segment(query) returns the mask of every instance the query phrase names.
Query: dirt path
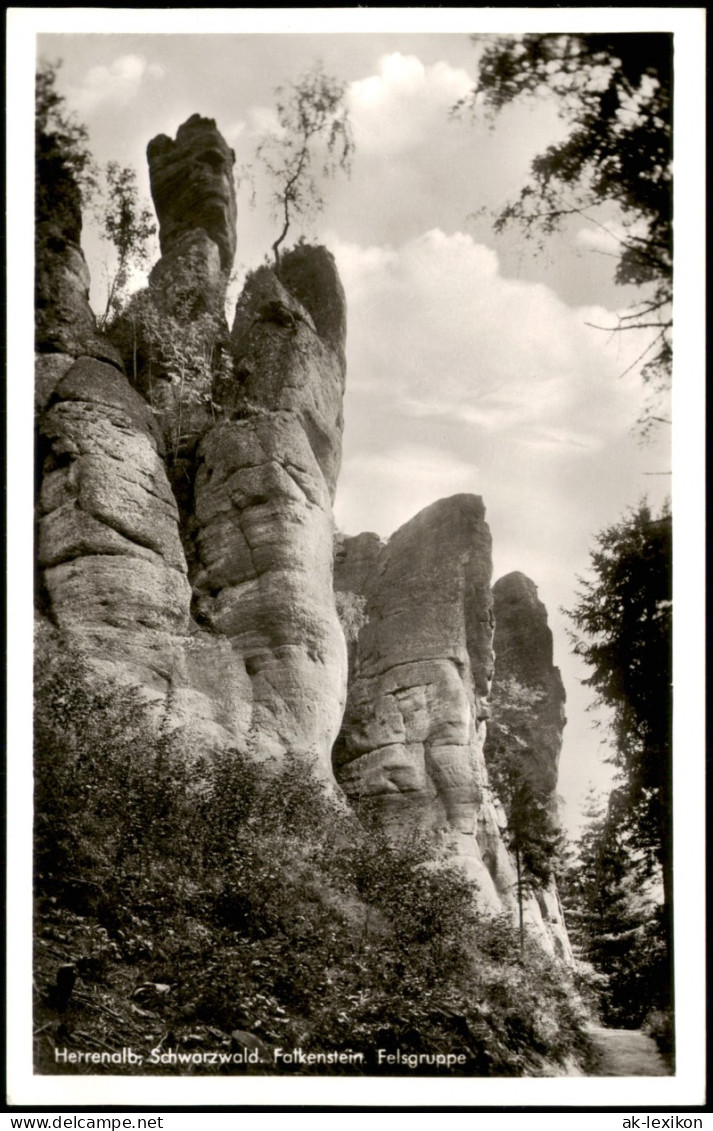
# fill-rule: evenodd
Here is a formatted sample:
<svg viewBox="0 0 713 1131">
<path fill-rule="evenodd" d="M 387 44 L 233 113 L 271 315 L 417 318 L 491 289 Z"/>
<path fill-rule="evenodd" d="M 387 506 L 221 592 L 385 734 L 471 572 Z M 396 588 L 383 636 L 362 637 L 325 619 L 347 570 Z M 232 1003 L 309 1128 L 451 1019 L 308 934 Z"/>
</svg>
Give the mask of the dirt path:
<svg viewBox="0 0 713 1131">
<path fill-rule="evenodd" d="M 589 1034 L 596 1049 L 601 1056 L 593 1076 L 662 1076 L 671 1074 L 654 1041 L 639 1030 L 618 1030 L 602 1028 L 590 1028 Z"/>
</svg>

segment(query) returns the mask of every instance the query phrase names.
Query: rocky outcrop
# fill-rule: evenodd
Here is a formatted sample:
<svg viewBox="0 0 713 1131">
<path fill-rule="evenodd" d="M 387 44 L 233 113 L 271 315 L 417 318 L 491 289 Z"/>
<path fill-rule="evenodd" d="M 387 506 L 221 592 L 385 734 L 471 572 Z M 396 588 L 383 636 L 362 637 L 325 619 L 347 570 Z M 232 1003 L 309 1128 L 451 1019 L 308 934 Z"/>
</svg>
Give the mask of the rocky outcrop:
<svg viewBox="0 0 713 1131">
<path fill-rule="evenodd" d="M 165 688 L 177 657 L 177 642 L 188 630 L 190 594 L 183 551 L 178 534 L 176 505 L 168 484 L 152 414 L 121 372 L 93 358 L 81 358 L 60 378 L 40 423 L 40 446 L 44 459 L 38 511 L 38 557 L 47 609 L 55 623 L 97 660 L 95 665 L 122 679 L 128 675 L 149 689 Z"/>
<path fill-rule="evenodd" d="M 149 142 L 147 152 L 152 196 L 160 226 L 160 244 L 163 255 L 171 250 L 180 236 L 200 227 L 219 248 L 221 265 L 224 271 L 231 270 L 236 248 L 236 200 L 232 171 L 236 156 L 218 130 L 214 120 L 194 114 L 178 128 L 175 140 L 161 133 Z"/>
<path fill-rule="evenodd" d="M 333 500 L 341 462 L 342 410 L 345 375 L 344 350 L 345 302 L 332 257 L 323 247 L 299 246 L 282 257 L 278 270 L 262 267 L 249 277 L 237 306 L 232 332 L 232 348 L 235 379 L 232 391 L 225 388 L 218 396 L 229 414 L 283 411 L 296 418 L 320 467 Z M 297 294 L 291 291 L 288 284 L 296 279 Z"/>
<path fill-rule="evenodd" d="M 82 227 L 81 195 L 71 170 L 57 153 L 53 140 L 40 135 L 37 140 L 38 159 L 36 173 L 35 209 L 36 213 L 35 248 L 35 403 L 38 410 L 46 404 L 58 381 L 77 357 L 90 356 L 122 368 L 120 356 L 106 338 L 97 331 L 96 320 L 89 303 L 89 273 L 80 244 Z"/>
<path fill-rule="evenodd" d="M 88 303 L 88 278 L 79 247 L 78 197 L 70 191 L 55 216 L 41 214 L 39 226 L 37 340 L 43 359 L 36 384 L 39 413 L 38 588 L 41 607 L 93 666 L 137 688 L 160 707 L 160 718 L 200 741 L 202 750 L 232 742 L 262 761 L 296 756 L 332 785 L 336 779 L 357 809 L 368 809 L 393 835 L 415 829 L 432 838 L 443 858 L 460 863 L 474 882 L 482 910 L 516 912 L 516 874 L 504 840 L 505 815 L 490 787 L 484 754 L 493 670 L 493 598 L 498 679 L 516 679 L 543 690 L 542 705 L 530 721 L 528 771 L 539 788 L 553 794 L 563 715 L 563 697 L 543 609 L 528 579 L 512 574 L 491 590 L 491 545 L 482 499 L 463 494 L 432 504 L 383 543 L 375 534 L 333 538 L 332 507 L 340 467 L 345 363 L 346 305 L 333 258 L 324 248 L 301 245 L 248 276 L 229 334 L 222 304 L 235 250 L 234 156 L 211 120 L 193 115 L 172 139 L 160 134 L 148 146 L 152 190 L 160 223 L 162 258 L 127 318 L 134 368 L 129 381 L 116 354 L 98 333 Z M 555 888 L 527 898 L 526 917 L 548 947 L 567 953 Z M 349 656 L 335 606 L 335 590 L 347 595 L 341 607 L 358 611 Z"/>
<path fill-rule="evenodd" d="M 476 886 L 479 908 L 493 914 L 505 911 L 518 918 L 516 869 L 505 843 L 506 814 L 490 786 L 484 755 L 493 664 L 493 601 L 490 588 L 491 544 L 481 499 L 461 494 L 430 505 L 383 544 L 374 534 L 336 538 L 334 588 L 366 597 L 367 620 L 351 650 L 348 697 L 343 726 L 333 754 L 334 773 L 350 799 L 360 810 L 369 810 L 394 836 L 416 829 L 432 837 L 443 859 L 459 862 Z M 548 950 L 568 957 L 569 946 L 554 885 L 525 899 L 524 919 Z"/>
<path fill-rule="evenodd" d="M 218 392 L 227 418 L 207 433 L 199 446 L 195 493 L 195 620 L 226 638 L 243 661 L 250 680 L 251 718 L 247 743 L 258 758 L 291 753 L 314 758 L 318 773 L 331 782 L 330 751 L 340 725 L 346 690 L 346 647 L 336 612 L 332 588 L 332 532 L 331 499 L 341 455 L 343 361 L 333 346 L 318 333 L 313 316 L 267 267 L 250 277 L 238 304 L 232 335 L 235 380 Z M 294 253 L 302 262 L 304 280 L 309 280 L 309 261 L 323 262 L 322 250 L 306 248 Z M 311 285 L 315 300 L 319 302 L 319 275 Z M 324 305 L 335 302 L 332 294 L 324 297 Z"/>
<path fill-rule="evenodd" d="M 531 709 L 519 728 L 518 737 L 522 744 L 520 758 L 522 770 L 537 794 L 551 797 L 554 805 L 559 760 L 565 723 L 565 693 L 560 674 L 553 661 L 553 640 L 544 604 L 539 600 L 535 584 L 521 572 L 512 572 L 499 579 L 493 587 L 495 618 L 495 663 L 493 689 L 494 696 L 511 680 L 535 693 Z"/>
<path fill-rule="evenodd" d="M 447 854 L 459 860 L 477 883 L 484 903 L 496 909 L 500 898 L 478 842 L 478 826 L 489 789 L 482 753 L 492 659 L 491 541 L 480 498 L 462 494 L 433 504 L 400 529 L 382 548 L 370 534 L 343 540 L 336 557 L 335 588 L 365 594 L 367 622 L 359 635 L 352 668 L 344 724 L 333 755 L 335 774 L 350 800 L 375 812 L 383 825 L 395 832 L 414 826 L 434 836 Z"/>
<path fill-rule="evenodd" d="M 119 371 L 87 357 L 56 368 L 41 425 L 43 473 L 38 517 L 42 604 L 54 621 L 81 646 L 93 665 L 135 685 L 163 706 L 163 718 L 210 743 L 235 742 L 259 759 L 291 754 L 314 761 L 317 772 L 332 782 L 330 752 L 341 719 L 346 689 L 346 649 L 333 600 L 331 499 L 340 462 L 344 376 L 344 298 L 331 257 L 321 249 L 305 248 L 285 257 L 306 306 L 268 268 L 256 273 L 239 303 L 233 342 L 236 376 L 226 366 L 208 391 L 206 411 L 188 417 L 195 404 L 178 404 L 182 433 L 169 451 L 171 394 L 157 401 L 151 381 L 143 381 L 141 351 L 135 387 Z M 149 293 L 152 316 L 181 319 L 192 349 L 206 328 L 212 334 L 235 247 L 235 203 L 232 182 L 232 154 L 210 121 L 195 116 L 179 129 L 175 142 L 162 136 L 149 143 L 151 179 L 161 226 L 162 260 L 153 271 Z M 173 400 L 185 393 L 182 383 L 171 382 Z"/>
</svg>

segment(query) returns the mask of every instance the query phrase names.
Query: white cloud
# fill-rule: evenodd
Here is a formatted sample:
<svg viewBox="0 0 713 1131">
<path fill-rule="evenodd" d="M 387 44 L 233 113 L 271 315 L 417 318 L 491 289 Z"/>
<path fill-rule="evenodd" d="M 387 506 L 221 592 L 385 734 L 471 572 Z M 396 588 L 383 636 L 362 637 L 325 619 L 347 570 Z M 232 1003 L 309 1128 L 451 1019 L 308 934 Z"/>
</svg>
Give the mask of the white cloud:
<svg viewBox="0 0 713 1131">
<path fill-rule="evenodd" d="M 223 135 L 228 143 L 235 144 L 247 128 L 247 124 L 245 120 L 235 120 L 222 130 Z"/>
<path fill-rule="evenodd" d="M 353 125 L 357 151 L 396 154 L 412 148 L 427 139 L 436 120 L 445 121 L 445 111 L 473 88 L 474 81 L 465 70 L 440 62 L 425 67 L 417 57 L 394 54 L 382 56 L 379 62 L 379 73 L 354 82 L 348 87 L 347 100 Z"/>
<path fill-rule="evenodd" d="M 622 451 L 630 445 L 629 433 L 641 406 L 641 384 L 635 370 L 622 374 L 643 348 L 641 332 L 611 335 L 586 324 L 613 325 L 617 313 L 598 308 L 572 308 L 542 284 L 502 277 L 496 254 L 464 234 L 433 230 L 398 247 L 361 247 L 329 238 L 346 291 L 349 311 L 348 362 L 343 469 L 337 499 L 338 522 L 347 530 L 372 529 L 386 536 L 429 502 L 463 490 L 483 495 L 489 511 L 506 530 L 500 548 L 527 569 L 527 557 L 551 555 L 551 544 L 564 546 L 573 535 L 592 533 L 598 507 L 609 518 L 613 468 L 624 503 L 642 490 L 639 467 L 621 464 Z M 547 530 L 547 552 L 536 549 Z"/>
<path fill-rule="evenodd" d="M 167 72 L 162 65 L 148 62 L 144 55 L 128 54 L 119 57 L 108 65 L 96 65 L 87 72 L 81 85 L 73 88 L 70 93 L 71 104 L 79 113 L 90 113 L 102 105 L 110 103 L 119 108 L 125 106 L 134 99 L 145 80 L 162 78 Z"/>
<path fill-rule="evenodd" d="M 250 133 L 255 136 L 268 134 L 278 138 L 284 136 L 286 132 L 279 120 L 277 112 L 274 108 L 265 106 L 258 106 L 250 108 L 248 114 Z"/>
<path fill-rule="evenodd" d="M 402 417 L 449 418 L 471 426 L 506 431 L 510 442 L 590 449 L 634 422 L 639 387 L 635 372 L 616 380 L 642 349 L 641 334 L 634 332 L 625 339 L 594 329 L 586 323 L 615 324 L 615 314 L 599 308 L 570 308 L 545 285 L 501 277 L 496 254 L 461 232 L 449 236 L 435 229 L 397 249 L 365 248 L 335 243 L 334 250 L 349 299 L 351 382 L 381 383 Z"/>
</svg>

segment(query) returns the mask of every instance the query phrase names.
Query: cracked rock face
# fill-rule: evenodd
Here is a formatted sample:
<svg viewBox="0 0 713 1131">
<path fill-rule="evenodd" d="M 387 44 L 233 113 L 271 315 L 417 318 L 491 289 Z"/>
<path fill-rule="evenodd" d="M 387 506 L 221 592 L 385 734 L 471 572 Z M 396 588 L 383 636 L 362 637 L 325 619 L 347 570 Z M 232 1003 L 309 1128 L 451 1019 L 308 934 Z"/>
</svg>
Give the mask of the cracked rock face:
<svg viewBox="0 0 713 1131">
<path fill-rule="evenodd" d="M 40 442 L 45 453 L 38 513 L 38 562 L 43 571 L 43 584 L 54 622 L 103 661 L 104 670 L 124 678 L 129 671 L 141 682 L 159 689 L 166 683 L 174 656 L 176 638 L 187 632 L 190 596 L 183 550 L 178 535 L 176 506 L 167 481 L 151 412 L 117 369 L 93 359 L 83 358 L 73 364 L 58 383 L 41 421 Z"/>
<path fill-rule="evenodd" d="M 341 463 L 342 411 L 345 376 L 342 325 L 346 318 L 343 292 L 330 254 L 323 248 L 299 247 L 284 256 L 278 273 L 264 266 L 251 275 L 238 302 L 232 333 L 232 346 L 236 381 L 233 388 L 218 395 L 230 412 L 284 411 L 295 416 L 304 432 L 333 499 Z M 298 278 L 300 291 L 308 306 L 281 281 L 284 272 Z"/>
<path fill-rule="evenodd" d="M 478 907 L 485 913 L 517 912 L 515 866 L 505 845 L 505 813 L 489 785 L 484 753 L 493 665 L 493 602 L 490 588 L 491 544 L 481 499 L 463 494 L 432 504 L 404 526 L 385 545 L 373 533 L 336 539 L 334 588 L 366 597 L 367 621 L 351 649 L 347 704 L 342 729 L 332 756 L 337 779 L 354 805 L 369 809 L 394 836 L 417 828 L 432 837 L 444 859 L 459 862 L 476 886 Z M 524 918 L 549 952 L 570 955 L 555 888 L 526 897 Z"/>
<path fill-rule="evenodd" d="M 494 648 L 495 652 L 494 690 L 510 678 L 541 693 L 541 699 L 533 707 L 530 718 L 519 736 L 523 742 L 522 767 L 535 791 L 555 797 L 558 767 L 565 723 L 565 693 L 560 674 L 553 661 L 553 641 L 545 607 L 538 597 L 536 585 L 521 572 L 513 572 L 499 579 L 493 587 L 495 618 Z"/>
<path fill-rule="evenodd" d="M 354 655 L 343 727 L 334 751 L 335 774 L 348 796 L 377 812 L 384 825 L 396 832 L 414 826 L 433 834 L 448 853 L 459 859 L 479 885 L 484 903 L 498 905 L 497 892 L 477 842 L 477 824 L 488 784 L 482 753 L 492 657 L 491 541 L 480 498 L 462 494 L 431 505 L 399 530 L 378 552 L 372 535 L 344 540 L 336 559 L 335 588 L 365 594 L 368 622 L 361 630 Z M 368 562 L 375 564 L 369 578 Z"/>
<path fill-rule="evenodd" d="M 69 367 L 71 360 L 83 355 L 95 357 L 121 367 L 121 361 L 117 352 L 97 330 L 95 318 L 89 304 L 89 273 L 80 244 L 82 225 L 80 193 L 71 175 L 62 162 L 55 160 L 39 160 L 36 172 L 35 293 L 35 334 L 36 364 L 35 398 L 38 408 L 45 404 L 62 373 Z"/>
<path fill-rule="evenodd" d="M 218 130 L 214 120 L 195 114 L 179 127 L 175 140 L 163 134 L 151 139 L 147 149 L 151 190 L 160 226 L 160 245 L 163 256 L 173 253 L 186 234 L 196 229 L 202 229 L 210 241 L 218 247 L 221 270 L 227 275 L 231 270 L 236 248 L 236 219 L 237 213 L 233 171 L 235 155 Z"/>
<path fill-rule="evenodd" d="M 249 679 L 247 747 L 258 758 L 290 755 L 314 759 L 316 772 L 333 782 L 329 753 L 340 724 L 346 689 L 346 646 L 336 612 L 332 588 L 332 531 L 331 498 L 341 454 L 343 363 L 332 345 L 321 337 L 310 312 L 282 284 L 271 270 L 263 267 L 250 278 L 239 301 L 232 335 L 235 381 L 218 395 L 230 419 L 210 429 L 199 446 L 195 491 L 195 533 L 194 618 L 205 630 L 229 640 Z"/>
</svg>

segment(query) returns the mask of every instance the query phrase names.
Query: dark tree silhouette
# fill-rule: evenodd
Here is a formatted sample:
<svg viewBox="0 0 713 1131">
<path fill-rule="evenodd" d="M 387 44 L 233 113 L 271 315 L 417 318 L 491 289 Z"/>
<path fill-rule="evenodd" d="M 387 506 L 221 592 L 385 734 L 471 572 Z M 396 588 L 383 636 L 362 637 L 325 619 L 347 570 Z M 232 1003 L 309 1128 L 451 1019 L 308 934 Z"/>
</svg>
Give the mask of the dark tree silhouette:
<svg viewBox="0 0 713 1131">
<path fill-rule="evenodd" d="M 487 36 L 477 86 L 454 109 L 483 107 L 492 118 L 509 103 L 522 99 L 548 96 L 555 99 L 559 114 L 570 128 L 564 140 L 547 148 L 533 160 L 530 177 L 515 201 L 508 203 L 495 218 L 497 231 L 517 223 L 527 236 L 543 237 L 555 231 L 569 216 L 578 215 L 608 230 L 612 205 L 616 206 L 618 251 L 616 255 L 615 282 L 645 287 L 646 297 L 623 314 L 614 330 L 644 329 L 650 332 L 649 344 L 639 360 L 647 359 L 642 372 L 656 396 L 670 385 L 671 359 L 672 243 L 672 39 L 669 33 L 630 34 Z M 654 420 L 654 408 L 643 420 L 644 426 Z"/>
<path fill-rule="evenodd" d="M 592 670 L 585 683 L 595 690 L 598 703 L 610 709 L 614 762 L 620 773 L 614 796 L 620 821 L 626 825 L 630 868 L 649 878 L 659 867 L 663 889 L 663 923 L 669 962 L 673 955 L 672 762 L 672 524 L 668 510 L 655 517 L 644 503 L 596 537 L 597 549 L 591 553 L 592 579 L 582 580 L 576 606 L 568 612 L 576 630 L 571 634 L 575 651 Z"/>
</svg>

